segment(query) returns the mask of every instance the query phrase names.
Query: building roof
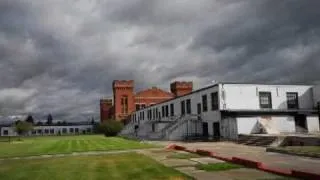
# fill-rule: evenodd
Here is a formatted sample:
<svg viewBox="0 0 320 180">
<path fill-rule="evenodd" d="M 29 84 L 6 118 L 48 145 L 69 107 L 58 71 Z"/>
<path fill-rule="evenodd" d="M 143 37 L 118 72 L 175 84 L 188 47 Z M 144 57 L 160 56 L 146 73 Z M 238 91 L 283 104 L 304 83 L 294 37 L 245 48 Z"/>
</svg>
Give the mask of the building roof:
<svg viewBox="0 0 320 180">
<path fill-rule="evenodd" d="M 165 91 L 156 87 L 153 87 L 151 88 L 137 92 L 135 95 L 135 98 L 142 98 L 149 97 L 147 98 L 154 97 L 159 98 L 163 97 L 164 99 L 169 98 L 173 98 L 174 96 L 174 94 L 170 92 Z"/>
</svg>

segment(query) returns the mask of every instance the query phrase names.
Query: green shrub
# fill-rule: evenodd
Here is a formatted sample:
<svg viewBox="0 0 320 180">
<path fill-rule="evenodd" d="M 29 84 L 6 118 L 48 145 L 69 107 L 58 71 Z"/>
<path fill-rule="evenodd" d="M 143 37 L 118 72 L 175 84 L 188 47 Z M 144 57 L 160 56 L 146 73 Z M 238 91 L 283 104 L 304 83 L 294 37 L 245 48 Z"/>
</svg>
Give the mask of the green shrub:
<svg viewBox="0 0 320 180">
<path fill-rule="evenodd" d="M 110 120 L 106 121 L 102 123 L 97 125 L 96 130 L 96 132 L 104 134 L 106 136 L 115 136 L 122 130 L 123 126 L 122 122 L 121 122 L 114 120 Z"/>
</svg>

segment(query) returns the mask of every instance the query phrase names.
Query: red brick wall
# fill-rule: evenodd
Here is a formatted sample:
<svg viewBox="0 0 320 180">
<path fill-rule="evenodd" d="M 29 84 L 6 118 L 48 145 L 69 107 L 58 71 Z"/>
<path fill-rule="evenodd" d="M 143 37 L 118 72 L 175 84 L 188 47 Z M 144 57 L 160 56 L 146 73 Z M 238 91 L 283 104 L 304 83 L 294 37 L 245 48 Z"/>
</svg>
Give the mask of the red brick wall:
<svg viewBox="0 0 320 180">
<path fill-rule="evenodd" d="M 112 99 L 101 99 L 100 102 L 100 122 L 107 121 L 105 120 L 112 119 L 113 111 L 112 113 L 113 108 Z"/>
<path fill-rule="evenodd" d="M 181 96 L 192 92 L 193 88 L 193 83 L 191 82 L 180 81 L 176 81 L 170 84 L 170 86 L 171 92 L 176 96 Z"/>
<path fill-rule="evenodd" d="M 134 93 L 133 95 L 134 87 L 134 81 L 132 80 L 127 81 L 121 80 L 115 80 L 113 83 L 114 104 L 114 109 L 115 119 L 118 120 L 122 120 L 126 119 L 129 114 L 134 111 L 135 108 L 134 103 Z M 121 102 L 121 97 L 125 95 L 128 96 L 128 112 L 127 114 L 123 114 L 121 111 L 122 107 Z"/>
</svg>

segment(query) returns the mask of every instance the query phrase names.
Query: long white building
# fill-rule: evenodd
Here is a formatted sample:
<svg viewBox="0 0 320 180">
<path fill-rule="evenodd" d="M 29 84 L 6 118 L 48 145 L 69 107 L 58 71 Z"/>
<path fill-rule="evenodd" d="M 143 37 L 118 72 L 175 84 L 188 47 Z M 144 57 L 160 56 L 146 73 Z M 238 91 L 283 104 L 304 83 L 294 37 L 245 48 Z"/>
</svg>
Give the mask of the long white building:
<svg viewBox="0 0 320 180">
<path fill-rule="evenodd" d="M 67 135 L 80 134 L 85 134 L 92 133 L 93 131 L 93 125 L 88 125 L 72 125 L 56 126 L 58 125 L 52 126 L 35 126 L 31 131 L 26 134 L 29 135 L 34 136 L 51 135 L 64 135 L 69 134 Z M 0 127 L 0 136 L 16 136 L 18 135 L 15 130 L 14 127 L 10 126 L 3 126 L 5 127 Z"/>
<path fill-rule="evenodd" d="M 140 138 L 151 139 L 182 140 L 188 138 L 218 138 L 236 140 L 239 134 L 272 134 L 295 133 L 319 133 L 319 124 L 320 122 L 317 111 L 317 104 L 320 100 L 320 86 L 306 85 L 277 85 L 255 84 L 227 83 L 217 83 L 217 84 L 200 89 L 187 94 L 140 110 L 132 113 L 130 123 L 126 125 L 120 134 L 127 136 L 135 136 Z"/>
</svg>

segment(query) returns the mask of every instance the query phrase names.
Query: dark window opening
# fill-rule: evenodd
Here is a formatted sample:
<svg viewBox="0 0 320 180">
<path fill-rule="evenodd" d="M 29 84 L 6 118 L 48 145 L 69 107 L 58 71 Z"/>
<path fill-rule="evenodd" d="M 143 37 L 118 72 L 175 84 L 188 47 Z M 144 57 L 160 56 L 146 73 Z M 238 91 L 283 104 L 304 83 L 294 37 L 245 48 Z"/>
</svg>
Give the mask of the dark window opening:
<svg viewBox="0 0 320 180">
<path fill-rule="evenodd" d="M 211 94 L 211 109 L 214 110 L 218 110 L 219 107 L 218 102 L 218 93 L 216 92 L 212 93 Z"/>
<path fill-rule="evenodd" d="M 165 115 L 165 109 L 163 105 L 162 107 L 162 117 L 166 116 Z"/>
<path fill-rule="evenodd" d="M 136 111 L 140 110 L 140 104 L 136 104 L 135 107 L 136 107 Z"/>
<path fill-rule="evenodd" d="M 174 116 L 174 104 L 170 104 L 170 116 Z"/>
<path fill-rule="evenodd" d="M 202 108 L 203 112 L 207 112 L 208 111 L 207 102 L 207 95 L 203 95 L 202 98 Z"/>
<path fill-rule="evenodd" d="M 181 101 L 181 115 L 184 115 L 185 113 L 185 101 Z"/>
<path fill-rule="evenodd" d="M 299 109 L 298 93 L 294 92 L 289 92 L 285 95 L 287 95 L 287 105 L 288 109 Z"/>
<path fill-rule="evenodd" d="M 169 106 L 167 104 L 165 107 L 165 116 L 168 117 L 169 115 Z"/>
<path fill-rule="evenodd" d="M 186 108 L 187 114 L 191 114 L 191 101 L 192 100 L 188 99 L 186 101 Z"/>
<path fill-rule="evenodd" d="M 259 98 L 260 104 L 260 108 L 265 109 L 271 109 L 272 107 L 271 92 L 259 92 Z"/>
<path fill-rule="evenodd" d="M 4 130 L 3 133 L 4 135 L 8 135 L 8 130 Z"/>
</svg>

